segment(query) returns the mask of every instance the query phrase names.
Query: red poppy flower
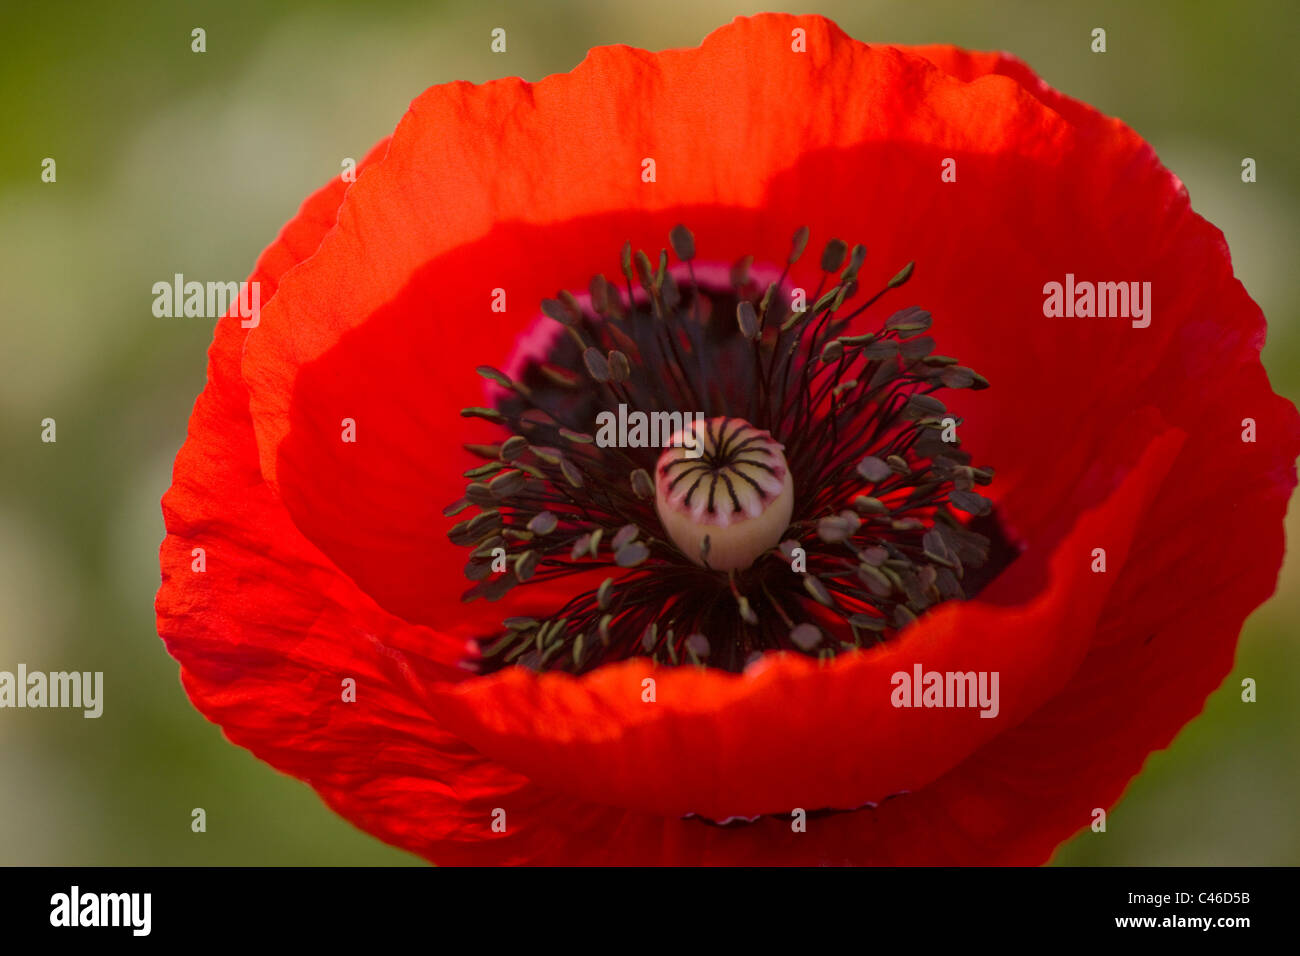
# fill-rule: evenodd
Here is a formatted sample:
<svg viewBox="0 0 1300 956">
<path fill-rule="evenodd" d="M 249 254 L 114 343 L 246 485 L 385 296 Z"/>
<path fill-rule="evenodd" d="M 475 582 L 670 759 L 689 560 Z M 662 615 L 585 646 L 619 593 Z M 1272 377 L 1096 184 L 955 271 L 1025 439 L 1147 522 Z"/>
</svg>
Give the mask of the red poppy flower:
<svg viewBox="0 0 1300 956">
<path fill-rule="evenodd" d="M 255 329 L 223 318 L 165 508 L 158 624 L 192 701 L 236 743 L 312 785 L 332 808 L 371 833 L 438 863 L 1037 863 L 1114 801 L 1151 751 L 1166 746 L 1229 672 L 1242 619 L 1273 591 L 1300 434 L 1295 408 L 1273 394 L 1259 361 L 1264 318 L 1235 278 L 1221 233 L 1191 211 L 1183 186 L 1128 127 L 1054 91 L 1008 55 L 858 44 L 822 18 L 769 15 L 735 21 L 692 50 L 597 49 L 570 75 L 431 88 L 367 159 L 354 186 L 335 181 L 310 198 L 256 265 L 264 307 Z M 669 449 L 639 446 L 621 413 L 680 412 Z M 976 708 L 954 702 L 949 674 L 996 677 L 996 703 Z M 599 440 L 598 426 L 624 429 L 621 445 Z"/>
</svg>

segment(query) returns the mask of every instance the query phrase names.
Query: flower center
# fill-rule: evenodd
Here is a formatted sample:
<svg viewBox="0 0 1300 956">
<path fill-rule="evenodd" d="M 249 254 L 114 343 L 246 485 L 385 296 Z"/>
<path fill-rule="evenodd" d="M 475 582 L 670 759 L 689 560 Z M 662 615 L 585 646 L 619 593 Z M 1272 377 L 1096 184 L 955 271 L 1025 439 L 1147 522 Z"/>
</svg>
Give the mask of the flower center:
<svg viewBox="0 0 1300 956">
<path fill-rule="evenodd" d="M 451 540 L 470 549 L 464 600 L 497 600 L 521 584 L 550 582 L 530 615 L 506 618 L 498 632 L 482 636 L 470 666 L 484 673 L 514 664 L 577 673 L 634 655 L 738 671 L 767 650 L 787 650 L 823 658 L 891 638 L 938 602 L 971 597 L 1016 556 L 989 501 L 973 490 L 992 481 L 992 469 L 974 467 L 956 435 L 962 423 L 935 394 L 939 390 L 989 387 L 979 374 L 934 351 L 930 313 L 912 306 L 890 314 L 875 332 L 845 335 L 851 322 L 913 274 L 910 262 L 864 303 L 854 305 L 867 250 L 831 239 L 821 256 L 822 278 L 812 295 L 787 287 L 787 272 L 807 247 L 808 229 L 799 229 L 783 270 L 759 281 L 748 256 L 727 270 L 696 269 L 693 236 L 680 225 L 669 236 L 679 267 L 623 246 L 623 289 L 598 274 L 582 298 L 564 291 L 542 303 L 542 312 L 559 324 L 550 346 L 506 373 L 484 365 L 492 405 L 461 411 L 506 429 L 499 443 L 466 446 L 485 463 L 469 470 L 465 496 L 444 513 L 481 509 L 450 529 Z M 557 583 L 572 588 L 567 600 L 554 600 Z"/>
</svg>

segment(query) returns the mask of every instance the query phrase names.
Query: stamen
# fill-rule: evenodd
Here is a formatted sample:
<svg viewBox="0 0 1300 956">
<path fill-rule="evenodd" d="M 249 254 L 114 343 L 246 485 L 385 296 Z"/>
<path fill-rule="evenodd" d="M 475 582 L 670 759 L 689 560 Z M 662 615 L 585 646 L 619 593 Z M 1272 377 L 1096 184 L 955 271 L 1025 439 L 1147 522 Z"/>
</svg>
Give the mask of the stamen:
<svg viewBox="0 0 1300 956">
<path fill-rule="evenodd" d="M 450 529 L 451 540 L 470 549 L 464 600 L 498 600 L 519 585 L 606 570 L 598 589 L 581 585 L 561 607 L 538 605 L 483 637 L 470 666 L 484 672 L 515 664 L 577 673 L 630 656 L 738 671 L 766 650 L 784 650 L 822 658 L 889 639 L 941 601 L 969 598 L 1016 556 L 989 500 L 973 490 L 992 481 L 992 469 L 974 467 L 955 436 L 962 423 L 935 394 L 938 390 L 989 387 L 978 373 L 934 352 L 931 314 L 915 305 L 894 311 L 873 332 L 845 335 L 849 323 L 913 275 L 908 262 L 868 300 L 854 307 L 868 251 L 832 238 L 821 255 L 822 277 L 805 312 L 791 312 L 785 274 L 807 247 L 808 230 L 797 231 L 780 277 L 761 286 L 749 255 L 733 265 L 727 286 L 706 285 L 695 275 L 695 237 L 677 225 L 669 242 L 681 266 L 624 245 L 621 289 L 603 276 L 592 277 L 586 302 L 565 291 L 542 303 L 542 312 L 565 327 L 547 357 L 527 362 L 513 378 L 487 365 L 478 370 L 499 392 L 492 406 L 462 411 L 506 429 L 498 443 L 465 446 L 485 463 L 468 471 L 465 497 L 444 512 L 482 509 Z M 599 442 L 599 416 L 621 409 L 659 423 L 658 442 Z"/>
</svg>

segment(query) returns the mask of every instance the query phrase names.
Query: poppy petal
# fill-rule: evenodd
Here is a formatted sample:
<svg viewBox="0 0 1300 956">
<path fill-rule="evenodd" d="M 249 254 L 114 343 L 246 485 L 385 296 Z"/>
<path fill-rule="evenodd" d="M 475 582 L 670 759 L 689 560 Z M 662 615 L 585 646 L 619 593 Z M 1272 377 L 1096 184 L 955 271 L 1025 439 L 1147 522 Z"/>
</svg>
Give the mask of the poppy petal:
<svg viewBox="0 0 1300 956">
<path fill-rule="evenodd" d="M 555 841 L 551 828 L 538 825 L 556 800 L 439 729 L 407 684 L 450 679 L 462 648 L 457 641 L 386 615 L 302 536 L 259 474 L 245 391 L 237 373 L 245 333 L 236 314 L 220 319 L 210 353 L 209 382 L 195 407 L 188 440 L 177 457 L 174 483 L 163 501 L 168 534 L 160 550 L 164 578 L 156 600 L 159 632 L 182 667 L 182 681 L 191 700 L 235 742 L 280 769 L 308 781 L 335 810 L 388 842 L 449 862 L 470 862 L 480 844 L 489 840 L 500 862 L 524 862 Z M 330 227 L 346 187 L 338 179 L 308 199 L 297 216 L 260 258 L 250 281 L 259 281 L 263 298 L 273 296 L 283 275 L 311 254 Z M 520 816 L 506 834 L 493 833 L 491 810 L 505 802 Z M 383 157 L 387 142 L 376 147 L 359 168 L 364 174 Z M 396 653 L 410 673 L 407 683 L 399 679 L 390 661 Z M 344 680 L 355 680 L 355 702 L 344 700 Z"/>
</svg>

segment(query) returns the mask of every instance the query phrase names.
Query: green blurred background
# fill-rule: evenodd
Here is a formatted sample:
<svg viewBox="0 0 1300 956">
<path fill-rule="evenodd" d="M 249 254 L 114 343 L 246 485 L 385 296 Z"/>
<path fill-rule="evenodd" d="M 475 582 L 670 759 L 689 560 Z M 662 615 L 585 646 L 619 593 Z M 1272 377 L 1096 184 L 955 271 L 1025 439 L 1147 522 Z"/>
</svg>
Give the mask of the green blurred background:
<svg viewBox="0 0 1300 956">
<path fill-rule="evenodd" d="M 151 285 L 178 272 L 197 279 L 240 279 L 305 196 L 391 130 L 411 99 L 430 84 L 513 75 L 534 79 L 573 68 L 591 46 L 621 42 L 652 49 L 694 45 L 735 15 L 765 8 L 720 0 L 505 2 L 205 2 L 13 4 L 0 13 L 0 462 L 0 668 L 103 670 L 106 706 L 99 721 L 72 711 L 0 710 L 0 864 L 390 864 L 416 861 L 356 830 L 325 808 L 312 791 L 230 744 L 190 706 L 155 630 L 152 606 L 162 525 L 158 506 L 195 397 L 203 386 L 211 320 L 153 318 Z M 1187 184 L 1195 208 L 1227 234 L 1238 275 L 1271 320 L 1264 360 L 1279 393 L 1300 398 L 1300 311 L 1294 285 L 1300 203 L 1294 96 L 1299 85 L 1295 0 L 1240 3 L 824 1 L 786 5 L 787 11 L 824 13 L 862 41 L 943 43 L 1016 52 L 1058 88 L 1132 124 Z M 1101 834 L 1082 833 L 1057 852 L 1057 863 L 1300 864 L 1300 705 L 1295 694 L 1300 667 L 1300 547 L 1282 569 L 1278 594 L 1247 621 L 1234 674 L 1168 750 L 1152 756 Z M 1259 680 L 1259 703 L 1239 702 L 1241 676 Z M 40 442 L 40 420 L 57 418 L 58 444 Z M 1090 53 L 1090 30 L 1107 29 L 1108 53 Z M 489 32 L 508 30 L 508 53 L 489 52 Z M 40 183 L 41 159 L 56 158 L 58 183 Z M 1239 181 L 1245 155 L 1258 160 L 1258 183 Z M 190 832 L 193 807 L 207 809 L 207 833 Z M 192 28 L 207 30 L 207 53 L 190 52 Z M 1292 508 L 1288 538 L 1300 541 L 1300 520 Z"/>
</svg>

